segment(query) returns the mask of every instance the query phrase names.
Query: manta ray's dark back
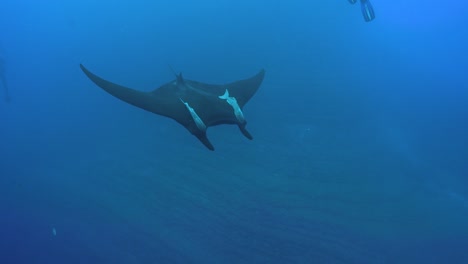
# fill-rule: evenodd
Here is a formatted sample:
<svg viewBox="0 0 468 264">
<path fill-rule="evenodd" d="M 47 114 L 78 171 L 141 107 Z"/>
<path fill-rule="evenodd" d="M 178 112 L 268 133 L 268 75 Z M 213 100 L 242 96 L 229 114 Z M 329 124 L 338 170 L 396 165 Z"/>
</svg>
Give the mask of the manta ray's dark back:
<svg viewBox="0 0 468 264">
<path fill-rule="evenodd" d="M 264 78 L 265 71 L 262 70 L 252 77 L 223 85 L 208 84 L 196 81 L 183 79 L 181 74 L 174 80 L 165 84 L 151 92 L 144 92 L 136 90 L 110 82 L 92 73 L 81 64 L 80 67 L 90 80 L 110 94 L 126 102 L 135 106 L 159 115 L 165 116 L 173 119 L 185 127 L 203 143 L 210 151 L 215 149 L 206 136 L 206 129 L 211 126 L 223 124 L 237 124 L 242 132 L 247 138 L 252 139 L 252 137 L 245 127 L 247 123 L 242 110 L 244 106 L 256 92 L 260 86 Z"/>
</svg>

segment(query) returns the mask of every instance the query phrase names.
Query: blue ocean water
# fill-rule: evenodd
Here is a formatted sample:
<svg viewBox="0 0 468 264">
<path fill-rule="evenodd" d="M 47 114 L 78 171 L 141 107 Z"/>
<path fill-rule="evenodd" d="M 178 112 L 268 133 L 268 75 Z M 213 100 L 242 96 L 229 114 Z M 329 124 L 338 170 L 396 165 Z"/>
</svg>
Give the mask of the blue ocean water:
<svg viewBox="0 0 468 264">
<path fill-rule="evenodd" d="M 347 1 L 230 1 L 226 0 L 176 1 L 92 1 L 22 0 L 3 2 L 0 9 L 0 50 L 10 101 L 0 100 L 0 263 L 468 263 L 468 48 L 468 4 L 464 1 L 390 1 L 372 0 L 376 19 L 365 23 L 358 3 L 352 5 Z M 210 127 L 208 134 L 217 151 L 211 152 L 181 126 L 172 120 L 146 112 L 115 99 L 90 82 L 79 68 L 80 62 L 107 79 L 141 90 L 150 91 L 175 78 L 170 66 L 191 80 L 221 84 L 253 76 L 261 67 L 266 70 L 265 81 L 243 110 L 254 141 L 246 140 L 235 126 Z"/>
</svg>

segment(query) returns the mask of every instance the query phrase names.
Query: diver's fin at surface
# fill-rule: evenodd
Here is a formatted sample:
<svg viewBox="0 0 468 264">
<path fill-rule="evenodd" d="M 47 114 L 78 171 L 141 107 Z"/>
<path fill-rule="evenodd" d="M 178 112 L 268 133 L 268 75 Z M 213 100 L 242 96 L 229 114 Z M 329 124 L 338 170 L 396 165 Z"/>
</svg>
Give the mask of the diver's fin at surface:
<svg viewBox="0 0 468 264">
<path fill-rule="evenodd" d="M 364 18 L 366 22 L 369 22 L 375 19 L 375 15 L 374 10 L 369 0 L 361 0 L 361 10 Z"/>
</svg>

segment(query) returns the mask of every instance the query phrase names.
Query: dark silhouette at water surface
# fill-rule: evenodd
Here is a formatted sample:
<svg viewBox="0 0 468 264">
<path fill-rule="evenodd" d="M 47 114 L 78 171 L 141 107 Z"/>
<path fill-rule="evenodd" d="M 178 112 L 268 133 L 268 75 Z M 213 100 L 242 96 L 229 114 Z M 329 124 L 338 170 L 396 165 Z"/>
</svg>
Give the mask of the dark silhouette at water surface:
<svg viewBox="0 0 468 264">
<path fill-rule="evenodd" d="M 6 102 L 9 102 L 10 100 L 10 96 L 7 81 L 5 74 L 5 62 L 3 58 L 1 56 L 0 59 L 0 85 L 4 91 L 4 97 Z"/>
</svg>

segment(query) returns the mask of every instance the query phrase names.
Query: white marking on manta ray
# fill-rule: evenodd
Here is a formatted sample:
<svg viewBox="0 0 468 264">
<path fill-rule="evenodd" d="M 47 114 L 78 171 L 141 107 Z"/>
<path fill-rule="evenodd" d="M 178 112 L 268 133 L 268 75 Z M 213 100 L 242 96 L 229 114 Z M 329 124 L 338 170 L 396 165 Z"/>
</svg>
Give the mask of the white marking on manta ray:
<svg viewBox="0 0 468 264">
<path fill-rule="evenodd" d="M 200 94 L 207 96 L 212 96 L 214 95 L 210 93 L 197 88 L 189 84 L 184 81 L 185 82 L 180 85 L 183 87 L 182 89 L 184 92 L 187 87 L 190 90 L 192 90 Z M 174 85 L 179 87 L 181 86 L 178 86 L 178 82 L 176 81 L 174 81 L 173 84 Z"/>
<path fill-rule="evenodd" d="M 222 96 L 218 96 L 220 99 L 225 100 L 226 100 L 229 105 L 233 108 L 235 116 L 240 123 L 244 123 L 245 122 L 245 118 L 243 113 L 240 107 L 239 106 L 237 101 L 235 97 L 231 97 L 230 98 L 228 89 L 227 88 L 225 92 Z"/>
<path fill-rule="evenodd" d="M 214 95 L 208 92 L 206 92 L 200 89 L 196 88 L 189 84 L 185 84 L 189 89 L 193 90 L 198 93 L 206 96 L 212 96 Z"/>
<path fill-rule="evenodd" d="M 202 120 L 195 111 L 187 102 L 185 102 L 180 98 L 179 98 L 180 100 L 186 107 L 189 111 L 199 130 L 206 131 L 206 126 Z"/>
</svg>

